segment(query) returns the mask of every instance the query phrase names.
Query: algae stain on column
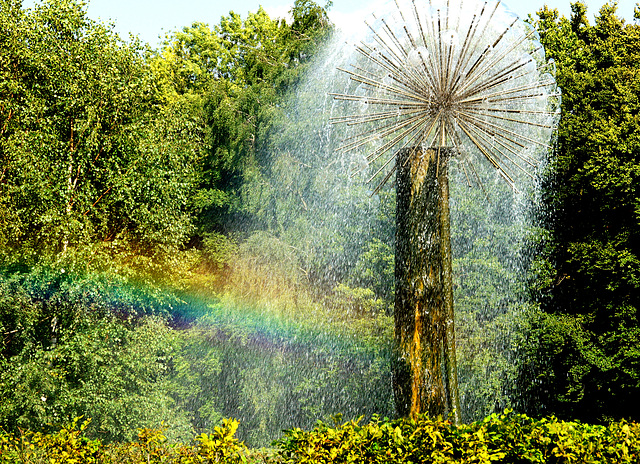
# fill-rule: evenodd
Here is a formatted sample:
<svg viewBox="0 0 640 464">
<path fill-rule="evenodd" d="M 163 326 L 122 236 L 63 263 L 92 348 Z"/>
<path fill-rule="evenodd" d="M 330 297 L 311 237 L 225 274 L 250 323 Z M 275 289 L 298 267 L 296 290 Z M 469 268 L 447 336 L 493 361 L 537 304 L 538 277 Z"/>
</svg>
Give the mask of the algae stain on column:
<svg viewBox="0 0 640 464">
<path fill-rule="evenodd" d="M 397 412 L 402 416 L 414 416 L 421 413 L 427 413 L 433 416 L 449 414 L 457 415 L 457 387 L 455 383 L 455 346 L 453 338 L 453 326 L 451 288 L 451 260 L 448 224 L 448 188 L 444 192 L 441 185 L 448 182 L 447 173 L 448 151 L 444 149 L 434 150 L 406 149 L 398 153 L 397 162 L 396 290 L 394 316 L 395 328 L 394 392 Z"/>
</svg>

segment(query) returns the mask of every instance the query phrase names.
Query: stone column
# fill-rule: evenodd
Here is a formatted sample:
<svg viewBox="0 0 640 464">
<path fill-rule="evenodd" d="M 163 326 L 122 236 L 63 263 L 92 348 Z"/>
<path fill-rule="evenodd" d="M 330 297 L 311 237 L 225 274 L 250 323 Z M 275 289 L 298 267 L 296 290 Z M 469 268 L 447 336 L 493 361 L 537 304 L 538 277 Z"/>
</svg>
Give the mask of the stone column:
<svg viewBox="0 0 640 464">
<path fill-rule="evenodd" d="M 426 149 L 410 148 L 397 153 L 396 186 L 397 190 L 395 280 L 395 337 L 393 374 L 394 392 L 397 413 L 403 417 L 426 413 L 432 416 L 449 415 L 458 423 L 459 409 L 455 353 L 449 212 L 448 163 L 452 150 L 445 148 Z"/>
</svg>

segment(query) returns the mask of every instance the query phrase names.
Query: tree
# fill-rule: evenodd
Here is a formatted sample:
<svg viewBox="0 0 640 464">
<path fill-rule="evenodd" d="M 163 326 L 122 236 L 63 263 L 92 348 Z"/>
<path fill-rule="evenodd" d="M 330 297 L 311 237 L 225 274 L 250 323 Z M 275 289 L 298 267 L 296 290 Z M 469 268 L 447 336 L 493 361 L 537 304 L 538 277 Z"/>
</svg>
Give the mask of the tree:
<svg viewBox="0 0 640 464">
<path fill-rule="evenodd" d="M 2 125 L 1 151 L 3 170 L 1 192 L 3 219 L 0 234 L 6 250 L 23 264 L 33 264 L 40 257 L 67 253 L 98 242 L 133 244 L 140 254 L 153 254 L 156 246 L 178 246 L 188 235 L 191 226 L 185 205 L 194 179 L 192 163 L 197 155 L 190 144 L 188 122 L 167 110 L 159 119 L 155 83 L 138 44 L 125 45 L 106 27 L 87 18 L 82 6 L 69 0 L 47 2 L 29 13 L 21 10 L 18 3 L 4 2 L 2 9 L 2 60 L 3 87 L 1 95 Z"/>
<path fill-rule="evenodd" d="M 180 111 L 180 103 L 165 105 L 140 43 L 123 44 L 109 27 L 88 19 L 83 5 L 72 0 L 52 0 L 25 11 L 19 1 L 1 0 L 0 5 L 0 335 L 3 344 L 0 358 L 2 409 L 0 417 L 3 427 L 36 426 L 86 413 L 98 418 L 93 429 L 108 431 L 112 438 L 129 436 L 135 427 L 164 415 L 171 416 L 172 399 L 168 396 L 162 350 L 139 337 L 155 336 L 170 343 L 173 335 L 164 322 L 147 320 L 142 316 L 154 314 L 165 317 L 178 298 L 160 287 L 170 270 L 173 287 L 189 258 L 182 250 L 193 229 L 189 202 L 195 183 L 201 133 L 192 114 Z M 114 349 L 122 348 L 122 357 L 114 356 Z M 183 425 L 188 421 L 176 418 Z"/>
<path fill-rule="evenodd" d="M 164 98 L 171 102 L 181 98 L 189 101 L 194 112 L 203 114 L 203 127 L 207 133 L 206 155 L 200 166 L 200 181 L 193 203 L 198 219 L 197 236 L 201 239 L 221 231 L 228 232 L 234 230 L 233 219 L 243 220 L 243 227 L 257 218 L 242 198 L 243 185 L 251 182 L 255 173 L 259 176 L 268 175 L 273 160 L 270 142 L 273 122 L 281 116 L 280 105 L 294 86 L 318 44 L 331 28 L 325 10 L 312 2 L 297 0 L 292 7 L 293 22 L 289 25 L 285 20 L 271 19 L 262 8 L 244 18 L 232 11 L 213 27 L 197 22 L 167 37 L 162 49 L 152 58 L 152 68 L 159 77 Z"/>
<path fill-rule="evenodd" d="M 634 399 L 640 391 L 640 309 L 637 296 L 640 285 L 640 119 L 640 25 L 628 24 L 616 16 L 616 5 L 603 5 L 593 25 L 588 23 L 584 3 L 573 3 L 571 18 L 559 18 L 557 11 L 545 8 L 539 12 L 536 24 L 548 56 L 556 60 L 557 81 L 563 92 L 562 115 L 556 152 L 545 187 L 548 237 L 541 242 L 541 257 L 536 264 L 539 270 L 538 285 L 542 295 L 542 311 L 531 320 L 529 339 L 525 341 L 529 355 L 524 362 L 523 393 L 533 397 L 529 405 L 533 411 L 555 413 L 591 421 L 617 417 L 640 419 L 640 411 Z"/>
</svg>

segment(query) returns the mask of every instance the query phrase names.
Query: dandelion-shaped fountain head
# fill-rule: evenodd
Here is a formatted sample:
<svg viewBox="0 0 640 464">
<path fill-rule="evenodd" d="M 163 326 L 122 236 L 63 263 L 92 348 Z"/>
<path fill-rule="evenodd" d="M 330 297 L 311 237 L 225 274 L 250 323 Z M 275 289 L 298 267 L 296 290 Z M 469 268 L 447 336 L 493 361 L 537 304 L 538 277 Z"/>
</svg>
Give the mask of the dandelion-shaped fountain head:
<svg viewBox="0 0 640 464">
<path fill-rule="evenodd" d="M 356 58 L 349 68 L 337 68 L 351 78 L 348 87 L 343 93 L 332 93 L 335 99 L 349 102 L 345 115 L 331 118 L 333 124 L 346 124 L 349 133 L 338 150 L 344 152 L 367 151 L 366 164 L 359 172 L 374 166 L 369 182 L 378 179 L 375 194 L 394 174 L 396 155 L 406 149 L 453 148 L 470 185 L 473 178 L 481 185 L 474 160 L 483 159 L 496 169 L 510 186 L 516 190 L 516 179 L 520 172 L 530 176 L 538 163 L 532 153 L 549 149 L 551 136 L 558 120 L 560 108 L 560 92 L 555 83 L 553 61 L 547 62 L 536 31 L 528 24 L 520 20 L 498 1 L 454 0 L 437 1 L 395 0 L 387 12 L 365 22 L 370 35 L 355 46 Z"/>
</svg>

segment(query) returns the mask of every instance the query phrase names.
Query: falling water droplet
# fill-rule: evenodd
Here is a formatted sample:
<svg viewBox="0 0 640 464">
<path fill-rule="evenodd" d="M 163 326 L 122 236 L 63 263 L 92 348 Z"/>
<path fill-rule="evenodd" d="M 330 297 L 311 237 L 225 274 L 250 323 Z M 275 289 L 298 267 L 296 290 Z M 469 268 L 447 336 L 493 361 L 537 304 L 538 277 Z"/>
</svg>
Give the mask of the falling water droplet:
<svg viewBox="0 0 640 464">
<path fill-rule="evenodd" d="M 529 54 L 523 54 L 520 60 L 520 64 L 523 65 L 523 69 L 528 73 L 534 72 L 536 69 L 536 64 L 531 55 Z"/>
<path fill-rule="evenodd" d="M 441 33 L 441 40 L 443 44 L 448 46 L 455 47 L 459 45 L 459 36 L 457 32 L 455 30 L 449 29 L 450 30 L 446 30 Z"/>
<path fill-rule="evenodd" d="M 421 67 L 426 61 L 429 54 L 428 50 L 423 46 L 411 49 L 409 53 L 407 58 L 409 65 L 415 68 Z"/>
</svg>

